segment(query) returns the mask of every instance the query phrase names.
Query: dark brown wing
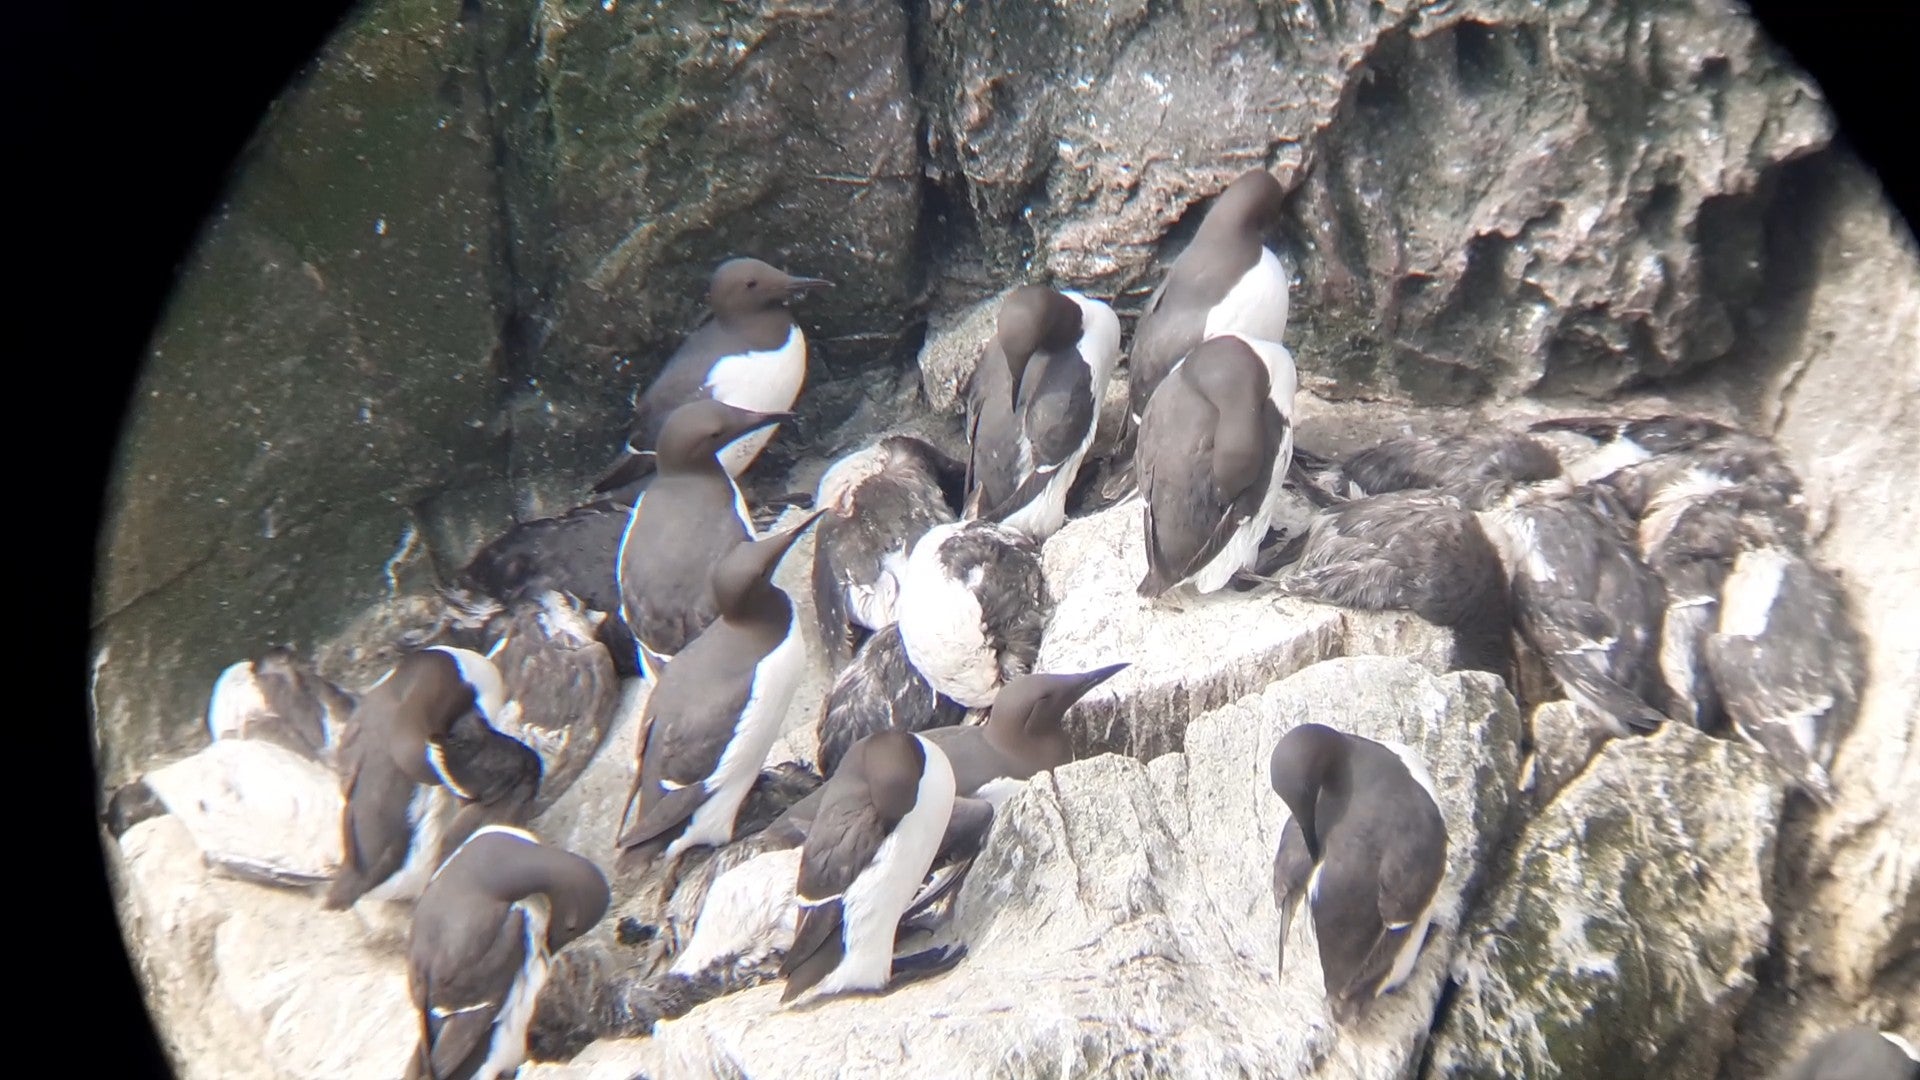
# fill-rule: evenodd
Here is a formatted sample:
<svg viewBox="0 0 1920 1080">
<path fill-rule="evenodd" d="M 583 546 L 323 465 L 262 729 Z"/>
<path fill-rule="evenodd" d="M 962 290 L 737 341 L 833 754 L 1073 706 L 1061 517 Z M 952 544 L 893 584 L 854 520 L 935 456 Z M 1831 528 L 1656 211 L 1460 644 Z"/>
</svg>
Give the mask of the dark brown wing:
<svg viewBox="0 0 1920 1080">
<path fill-rule="evenodd" d="M 789 981 L 782 1000 L 790 1000 L 826 976 L 838 965 L 843 950 L 841 896 L 871 863 L 885 839 L 890 826 L 874 808 L 863 783 L 843 787 L 830 793 L 805 841 L 795 894 L 803 906 L 794 941 L 781 967 L 781 974 Z"/>
</svg>

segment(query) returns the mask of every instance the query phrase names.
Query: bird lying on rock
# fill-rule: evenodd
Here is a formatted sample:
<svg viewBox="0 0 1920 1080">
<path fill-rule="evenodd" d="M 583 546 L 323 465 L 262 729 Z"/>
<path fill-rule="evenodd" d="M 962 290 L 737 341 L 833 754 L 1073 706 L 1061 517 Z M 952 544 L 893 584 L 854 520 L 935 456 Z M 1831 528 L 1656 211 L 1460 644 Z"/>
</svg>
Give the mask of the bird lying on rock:
<svg viewBox="0 0 1920 1080">
<path fill-rule="evenodd" d="M 1271 579 L 1280 593 L 1361 610 L 1406 610 L 1454 632 L 1453 668 L 1487 671 L 1513 684 L 1513 619 L 1506 576 L 1497 553 L 1477 518 L 1452 496 L 1402 490 L 1355 500 L 1322 512 L 1312 522 L 1301 543 L 1299 556 L 1286 573 Z"/>
<path fill-rule="evenodd" d="M 1907 1040 L 1893 1033 L 1877 1031 L 1871 1027 L 1860 1025 L 1833 1032 L 1825 1037 L 1800 1059 L 1781 1071 L 1775 1080 L 1920 1080 L 1920 1052 Z"/>
<path fill-rule="evenodd" d="M 986 708 L 1004 683 L 1032 670 L 1050 608 L 1038 545 L 1026 535 L 999 524 L 975 520 L 936 526 L 921 537 L 910 554 L 896 609 L 901 640 L 912 665 L 940 694 L 967 708 Z"/>
<path fill-rule="evenodd" d="M 897 603 L 908 554 L 921 536 L 936 526 L 954 522 L 964 499 L 965 467 L 922 439 L 894 434 L 837 461 L 821 476 L 814 504 L 826 514 L 816 527 L 812 579 L 815 607 L 830 665 L 837 669 L 845 664 L 864 636 L 876 632 L 897 621 Z"/>
</svg>

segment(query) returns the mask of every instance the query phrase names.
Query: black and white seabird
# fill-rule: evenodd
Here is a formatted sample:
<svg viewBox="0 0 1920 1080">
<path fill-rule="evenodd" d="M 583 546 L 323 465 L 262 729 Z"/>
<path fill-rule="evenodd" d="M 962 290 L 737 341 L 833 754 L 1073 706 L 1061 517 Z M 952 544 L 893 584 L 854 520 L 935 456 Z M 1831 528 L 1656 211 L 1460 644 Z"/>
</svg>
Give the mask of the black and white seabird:
<svg viewBox="0 0 1920 1080">
<path fill-rule="evenodd" d="M 832 285 L 823 279 L 794 277 L 757 259 L 737 258 L 720 264 L 709 285 L 708 304 L 712 317 L 682 344 L 637 402 L 628 443 L 620 459 L 594 487 L 594 492 L 619 494 L 634 487 L 655 468 L 649 454 L 657 448 L 667 418 L 680 407 L 697 400 L 715 400 L 745 411 L 767 414 L 790 412 L 804 384 L 808 359 L 806 336 L 793 318 L 788 304 L 808 291 Z M 774 432 L 769 428 L 740 431 L 719 455 L 728 475 L 738 478 L 766 447 Z"/>
<path fill-rule="evenodd" d="M 1586 484 L 1563 497 L 1528 499 L 1481 513 L 1481 524 L 1501 555 L 1511 586 L 1516 626 L 1522 638 L 1539 655 L 1568 698 L 1601 720 L 1616 735 L 1652 732 L 1664 722 L 1665 684 L 1659 666 L 1660 634 L 1667 603 L 1664 587 L 1628 537 L 1632 519 L 1605 488 Z"/>
<path fill-rule="evenodd" d="M 227 668 L 217 680 L 208 704 L 207 725 L 213 741 L 236 738 L 270 741 L 306 757 L 331 764 L 345 724 L 356 706 L 356 698 L 317 673 L 289 648 L 282 646 L 269 649 L 257 659 L 235 663 Z"/>
<path fill-rule="evenodd" d="M 969 709 L 989 706 L 1003 683 L 1033 670 L 1051 601 L 1046 589 L 1038 544 L 1024 533 L 993 522 L 975 520 L 936 526 L 921 537 L 911 552 L 896 609 L 901 637 L 911 665 L 940 693 Z"/>
<path fill-rule="evenodd" d="M 834 463 L 820 479 L 814 506 L 827 512 L 816 527 L 812 581 L 815 606 L 830 664 L 836 669 L 848 662 L 861 637 L 896 622 L 896 605 L 908 553 L 919 538 L 936 525 L 954 522 L 964 498 L 965 466 L 923 440 L 908 435 L 891 435 Z"/>
<path fill-rule="evenodd" d="M 712 570 L 712 587 L 720 616 L 668 666 L 647 700 L 641 723 L 640 765 L 623 816 L 634 820 L 618 838 L 623 869 L 663 851 L 670 860 L 692 847 L 724 845 L 733 839 L 736 818 L 776 738 L 806 665 L 806 647 L 789 597 L 771 582 L 777 566 L 792 544 L 821 516 L 817 510 L 793 530 L 737 546 Z"/>
<path fill-rule="evenodd" d="M 1453 668 L 1491 672 L 1511 684 L 1513 678 L 1512 617 L 1507 579 L 1498 554 L 1476 517 L 1452 496 L 1412 491 L 1397 491 L 1352 501 L 1320 513 L 1309 527 L 1300 556 L 1287 573 L 1274 581 L 1281 593 L 1361 610 L 1408 610 L 1455 633 Z"/>
<path fill-rule="evenodd" d="M 657 682 L 662 666 L 714 621 L 717 612 L 711 586 L 712 570 L 733 546 L 755 536 L 751 517 L 735 480 L 723 468 L 715 454 L 741 433 L 764 428 L 786 415 L 748 412 L 715 400 L 697 399 L 669 415 L 659 435 L 658 474 L 633 505 L 616 560 L 622 616 L 639 644 L 639 664 L 647 680 Z"/>
<path fill-rule="evenodd" d="M 1920 1080 L 1920 1052 L 1907 1040 L 1893 1033 L 1878 1031 L 1868 1026 L 1860 1025 L 1833 1032 L 1822 1039 L 1804 1056 L 1780 1072 L 1776 1080 Z"/>
<path fill-rule="evenodd" d="M 503 634 L 490 655 L 518 709 L 514 722 L 499 722 L 500 730 L 532 748 L 540 757 L 543 778 L 531 814 L 539 815 L 570 787 L 596 754 L 612 723 L 622 692 L 609 649 L 598 638 L 601 622 L 612 620 L 563 592 L 549 591 L 509 607 Z"/>
<path fill-rule="evenodd" d="M 943 752 L 926 737 L 897 729 L 872 734 L 853 745 L 840 769 L 826 784 L 820 808 L 803 847 L 796 893 L 800 909 L 794 943 L 781 966 L 784 1003 L 812 990 L 818 996 L 885 989 L 895 974 L 894 949 L 900 918 L 920 888 L 946 832 L 955 797 L 955 776 Z M 932 961 L 934 966 L 949 966 L 962 950 L 956 949 Z"/>
<path fill-rule="evenodd" d="M 1769 755 L 1794 784 L 1821 803 L 1830 804 L 1834 793 L 1827 771 L 1838 743 L 1853 722 L 1866 675 L 1864 642 L 1849 616 L 1846 598 L 1837 578 L 1798 553 L 1781 546 L 1742 551 L 1723 585 L 1716 630 L 1705 638 L 1703 654 L 1715 688 L 1736 734 Z"/>
<path fill-rule="evenodd" d="M 518 522 L 482 547 L 458 574 L 458 586 L 496 598 L 508 609 L 539 602 L 542 596 L 553 591 L 576 599 L 586 612 L 614 615 L 596 622 L 596 634 L 612 655 L 617 669 L 625 677 L 639 671 L 633 638 L 622 617 L 618 576 L 618 555 L 621 541 L 631 517 L 631 507 L 601 499 L 556 516 Z"/>
<path fill-rule="evenodd" d="M 1209 338 L 1177 365 L 1152 396 L 1140 425 L 1134 463 L 1142 497 L 1148 570 L 1137 591 L 1150 599 L 1185 584 L 1202 594 L 1218 591 L 1242 571 L 1251 569 L 1284 493 L 1293 444 L 1292 412 L 1297 380 L 1290 354 L 1275 342 L 1229 334 Z"/>
<path fill-rule="evenodd" d="M 1164 281 L 1149 299 L 1135 327 L 1129 359 L 1130 413 L 1136 426 L 1143 420 L 1148 404 L 1162 380 L 1205 339 L 1224 333 L 1239 333 L 1274 344 L 1282 341 L 1289 311 L 1287 275 L 1276 254 L 1265 246 L 1265 234 L 1277 223 L 1286 192 L 1265 169 L 1255 169 L 1234 180 L 1209 207 L 1193 240 L 1174 261 Z"/>
<path fill-rule="evenodd" d="M 1118 359 L 1121 332 L 1117 316 L 1108 305 L 1073 291 L 1028 284 L 1012 291 L 1001 304 L 995 332 L 967 384 L 968 484 L 965 517 L 999 521 L 1042 542 L 1064 524 L 1066 499 L 1094 437 L 1104 392 Z"/>
<path fill-rule="evenodd" d="M 1471 510 L 1486 510 L 1515 488 L 1559 477 L 1561 462 L 1545 444 L 1528 436 L 1504 432 L 1481 432 L 1439 437 L 1408 436 L 1391 439 L 1351 455 L 1342 465 L 1344 474 L 1369 495 L 1413 489 L 1431 490 L 1456 497 Z"/>
<path fill-rule="evenodd" d="M 492 662 L 480 654 L 451 646 L 437 646 L 407 654 L 361 698 L 349 722 L 338 755 L 345 796 L 342 865 L 322 903 L 329 910 L 344 910 L 363 897 L 401 902 L 416 898 L 443 855 L 462 797 L 443 780 L 444 761 L 436 762 L 436 743 L 472 713 L 474 722 L 506 714 L 505 686 Z M 509 793 L 518 787 L 519 774 L 511 766 L 503 771 Z M 464 776 L 468 756 L 464 747 L 455 757 Z M 469 776 L 469 784 L 492 787 L 486 779 Z"/>
<path fill-rule="evenodd" d="M 1445 874 L 1448 842 L 1446 825 L 1429 772 L 1408 747 L 1347 734 L 1310 722 L 1291 729 L 1277 743 L 1270 764 L 1270 784 L 1288 806 L 1312 869 L 1304 890 L 1318 944 L 1328 1005 L 1335 1021 L 1346 1026 L 1362 1018 L 1375 1000 L 1400 985 L 1411 974 L 1424 944 Z M 1299 899 L 1297 853 L 1289 856 L 1284 837 L 1276 862 L 1276 902 L 1281 911 L 1283 936 Z"/>
<path fill-rule="evenodd" d="M 477 830 L 435 873 L 414 910 L 408 949 L 409 989 L 422 1031 L 406 1080 L 496 1080 L 512 1076 L 528 1056 L 527 1038 L 538 997 L 547 980 L 553 955 L 597 925 L 611 903 L 609 885 L 594 864 L 578 855 L 545 845 L 524 830 L 496 825 Z"/>
<path fill-rule="evenodd" d="M 1739 483 L 1754 481 L 1781 486 L 1783 497 L 1798 497 L 1798 483 L 1773 444 L 1706 417 L 1665 414 L 1641 418 L 1583 416 L 1556 418 L 1532 423 L 1530 431 L 1577 434 L 1598 444 L 1596 452 L 1570 462 L 1565 470 L 1570 483 L 1581 484 L 1618 477 L 1632 467 L 1660 460 L 1661 468 L 1635 471 L 1635 482 L 1615 485 L 1624 505 L 1638 517 L 1654 490 L 1672 481 L 1681 469 L 1706 466 Z"/>
<path fill-rule="evenodd" d="M 818 728 L 817 767 L 822 776 L 831 777 L 853 742 L 882 729 L 897 728 L 917 733 L 962 723 L 968 710 L 936 690 L 910 662 L 897 624 L 889 624 L 863 642 L 850 664 L 841 670 L 830 690 Z"/>
</svg>

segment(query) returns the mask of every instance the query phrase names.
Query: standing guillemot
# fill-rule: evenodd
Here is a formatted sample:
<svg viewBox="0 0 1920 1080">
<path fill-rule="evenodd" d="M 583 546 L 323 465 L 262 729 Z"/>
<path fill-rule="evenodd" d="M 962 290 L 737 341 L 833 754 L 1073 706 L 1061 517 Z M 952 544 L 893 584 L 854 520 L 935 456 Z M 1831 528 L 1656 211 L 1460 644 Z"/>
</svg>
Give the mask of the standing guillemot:
<svg viewBox="0 0 1920 1080">
<path fill-rule="evenodd" d="M 955 777 L 943 752 L 925 737 L 891 729 L 864 738 L 850 750 L 840 770 L 827 783 L 820 810 L 803 847 L 796 893 L 800 908 L 794 942 L 779 970 L 786 983 L 781 1000 L 787 1003 L 812 989 L 818 996 L 885 989 L 895 974 L 894 946 L 900 919 L 925 877 L 948 825 L 955 797 Z M 902 960 L 921 973 L 952 966 L 965 950 L 956 948 L 937 956 Z"/>
<path fill-rule="evenodd" d="M 1360 1020 L 1375 1000 L 1407 980 L 1424 945 L 1447 864 L 1447 829 L 1428 770 L 1407 747 L 1346 734 L 1320 724 L 1299 724 L 1280 738 L 1270 761 L 1270 784 L 1300 825 L 1297 833 L 1285 834 L 1276 858 L 1276 904 L 1280 907 L 1284 932 L 1299 901 L 1298 856 L 1287 857 L 1286 835 L 1298 835 L 1313 870 L 1304 885 L 1323 968 L 1325 992 L 1332 1017 L 1344 1026 Z M 1284 962 L 1284 938 L 1278 959 Z"/>
<path fill-rule="evenodd" d="M 747 412 L 718 401 L 700 399 L 679 408 L 667 419 L 659 437 L 658 474 L 634 503 L 620 543 L 616 563 L 622 617 L 638 642 L 638 662 L 646 679 L 657 683 L 662 665 L 712 623 L 717 614 L 710 581 L 714 567 L 732 547 L 755 536 L 752 521 L 738 486 L 716 457 L 722 447 L 743 433 L 767 427 L 787 415 Z"/>
<path fill-rule="evenodd" d="M 1288 573 L 1273 580 L 1280 593 L 1361 610 L 1407 610 L 1436 625 L 1452 628 L 1455 639 L 1451 667 L 1492 673 L 1513 684 L 1512 614 L 1508 583 L 1499 556 L 1476 516 L 1451 496 L 1403 490 L 1356 500 L 1323 512 L 1310 524 L 1299 558 Z"/>
<path fill-rule="evenodd" d="M 1485 510 L 1514 488 L 1561 476 L 1561 463 L 1546 445 L 1527 436 L 1503 432 L 1484 432 L 1434 438 L 1411 436 L 1394 438 L 1351 455 L 1342 466 L 1343 472 L 1368 495 L 1412 489 L 1434 490 L 1457 498 L 1471 510 Z"/>
<path fill-rule="evenodd" d="M 1659 578 L 1640 557 L 1624 530 L 1632 523 L 1607 490 L 1588 484 L 1563 497 L 1531 499 L 1480 513 L 1481 524 L 1499 552 L 1511 583 L 1516 625 L 1522 637 L 1541 658 L 1568 698 L 1601 720 L 1614 735 L 1652 732 L 1664 722 L 1665 685 L 1657 662 L 1666 595 Z"/>
<path fill-rule="evenodd" d="M 914 543 L 932 527 L 955 521 L 964 499 L 965 467 L 922 439 L 894 434 L 837 461 L 819 481 L 815 506 L 828 512 L 816 527 L 812 582 L 815 606 L 830 664 L 836 669 L 848 662 L 861 637 L 896 622 L 896 606 L 907 555 Z"/>
<path fill-rule="evenodd" d="M 1766 753 L 1791 782 L 1823 805 L 1831 805 L 1834 790 L 1827 772 L 1838 742 L 1853 721 L 1866 675 L 1865 645 L 1849 617 L 1845 595 L 1837 579 L 1796 552 L 1779 546 L 1741 552 L 1723 586 L 1717 629 L 1705 639 L 1702 655 L 1733 728 L 1744 740 Z"/>
<path fill-rule="evenodd" d="M 691 847 L 724 845 L 733 838 L 735 819 L 775 739 L 806 664 L 804 641 L 790 600 L 770 579 L 790 546 L 821 516 L 817 510 L 793 529 L 763 540 L 736 545 L 712 571 L 712 586 L 720 616 L 672 662 L 649 696 L 641 722 L 639 766 L 623 812 L 622 823 L 638 809 L 637 820 L 618 837 L 622 872 L 662 851 L 673 859 Z"/>
<path fill-rule="evenodd" d="M 611 903 L 609 886 L 597 867 L 580 856 L 544 845 L 524 830 L 495 825 L 478 830 L 436 871 L 414 910 L 408 946 L 408 983 L 422 1032 L 406 1080 L 495 1080 L 511 1076 L 527 1058 L 527 1034 L 554 954 L 598 924 Z"/>
<path fill-rule="evenodd" d="M 896 609 L 899 629 L 909 662 L 937 692 L 968 708 L 986 708 L 1004 682 L 1032 671 L 1051 601 L 1046 589 L 1038 544 L 1024 533 L 990 522 L 976 520 L 936 526 L 920 538 L 910 554 Z"/>
<path fill-rule="evenodd" d="M 222 672 L 209 699 L 207 726 L 213 741 L 236 738 L 270 741 L 313 760 L 331 763 L 340 738 L 340 729 L 351 715 L 357 703 L 354 696 L 318 674 L 286 646 L 272 647 L 257 659 L 235 663 Z"/>
<path fill-rule="evenodd" d="M 1238 573 L 1251 568 L 1281 499 L 1291 457 L 1295 375 L 1290 355 L 1276 343 L 1229 334 L 1209 338 L 1182 360 L 1154 394 L 1140 423 L 1135 461 L 1142 499 L 1148 571 L 1137 589 L 1141 596 L 1155 598 L 1188 583 L 1201 595 L 1217 591 Z"/>
<path fill-rule="evenodd" d="M 741 258 L 722 263 L 711 278 L 707 303 L 713 316 L 682 344 L 636 404 L 629 439 L 620 459 L 594 487 L 594 493 L 618 493 L 631 489 L 655 468 L 650 453 L 657 448 L 667 418 L 678 409 L 697 400 L 715 400 L 745 411 L 770 414 L 791 411 L 805 382 L 808 356 L 806 339 L 787 305 L 808 291 L 832 285 L 824 279 L 794 277 L 757 259 Z M 764 449 L 774 432 L 770 430 L 743 430 L 719 455 L 728 475 L 738 478 Z"/>
<path fill-rule="evenodd" d="M 995 332 L 967 383 L 968 489 L 964 516 L 999 521 L 1042 542 L 1064 524 L 1066 499 L 1096 432 L 1100 402 L 1118 359 L 1121 326 L 1110 306 L 1072 291 L 1029 285 L 1015 290 L 1002 302 Z"/>
<path fill-rule="evenodd" d="M 543 775 L 531 813 L 538 816 L 572 785 L 595 755 L 612 724 L 621 693 L 617 671 L 609 650 L 598 638 L 601 622 L 616 621 L 561 592 L 549 591 L 508 608 L 504 633 L 490 656 L 519 710 L 515 721 L 497 723 L 500 730 L 532 748 L 539 755 Z"/>
<path fill-rule="evenodd" d="M 889 624 L 862 643 L 850 664 L 841 670 L 832 686 L 818 728 L 817 768 L 822 775 L 831 778 L 847 750 L 859 739 L 882 729 L 897 728 L 916 733 L 961 723 L 968 710 L 937 691 L 910 662 L 897 624 Z"/>
<path fill-rule="evenodd" d="M 1775 1080 L 1920 1080 L 1920 1053 L 1904 1038 L 1862 1024 L 1831 1033 L 1822 1039 L 1800 1059 L 1781 1071 Z"/>
<path fill-rule="evenodd" d="M 501 715 L 506 707 L 504 685 L 492 663 L 479 654 L 447 645 L 407 654 L 359 700 L 338 753 L 344 792 L 342 864 L 322 903 L 327 910 L 345 910 L 363 897 L 402 902 L 416 898 L 444 853 L 445 834 L 459 808 L 454 792 L 443 784 L 429 751 L 432 741 L 448 734 L 463 715 L 477 711 L 482 718 Z"/>
<path fill-rule="evenodd" d="M 1234 180 L 1209 207 L 1193 240 L 1172 263 L 1166 278 L 1149 299 L 1135 327 L 1129 359 L 1130 414 L 1136 426 L 1143 420 L 1150 401 L 1161 382 L 1205 339 L 1231 331 L 1272 343 L 1282 342 L 1289 309 L 1287 276 L 1276 254 L 1265 246 L 1264 234 L 1276 224 L 1286 192 L 1265 169 L 1255 169 Z"/>
</svg>

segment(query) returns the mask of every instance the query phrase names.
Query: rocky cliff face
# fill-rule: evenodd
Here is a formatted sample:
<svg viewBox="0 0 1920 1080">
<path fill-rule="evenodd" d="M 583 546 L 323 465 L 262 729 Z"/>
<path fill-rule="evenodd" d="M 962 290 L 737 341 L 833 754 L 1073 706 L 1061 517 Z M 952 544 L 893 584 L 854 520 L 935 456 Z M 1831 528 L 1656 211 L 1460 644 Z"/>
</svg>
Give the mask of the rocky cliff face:
<svg viewBox="0 0 1920 1080">
<path fill-rule="evenodd" d="M 1828 1029 L 1859 1020 L 1915 1036 L 1920 997 L 1920 253 L 1873 180 L 1833 142 L 1814 86 L 1784 64 L 1733 4 L 1245 3 L 1199 6 L 383 0 L 347 28 L 281 104 L 207 227 L 153 343 L 102 540 L 94 698 L 103 779 L 111 785 L 204 744 L 205 695 L 222 666 L 280 642 L 357 688 L 379 677 L 414 597 L 513 521 L 569 507 L 608 458 L 634 394 L 698 316 L 700 285 L 714 262 L 748 252 L 840 286 L 802 303 L 816 348 L 801 425 L 778 440 L 755 478 L 761 494 L 809 487 L 827 455 L 880 428 L 912 427 L 950 444 L 956 391 L 1005 287 L 1040 279 L 1112 299 L 1129 320 L 1198 219 L 1197 209 L 1239 171 L 1264 164 L 1290 189 L 1280 242 L 1297 275 L 1288 340 L 1302 371 L 1301 444 L 1334 452 L 1401 430 L 1456 430 L 1570 409 L 1642 413 L 1684 407 L 1775 437 L 1807 483 L 1820 557 L 1841 574 L 1869 645 L 1871 682 L 1832 772 L 1842 796 L 1831 810 L 1784 798 L 1743 747 L 1671 730 L 1656 738 L 1593 748 L 1556 726 L 1557 705 L 1524 717 L 1501 688 L 1443 672 L 1445 637 L 1411 618 L 1348 613 L 1254 592 L 1150 617 L 1134 602 L 1138 522 L 1122 510 L 1075 519 L 1045 547 L 1055 600 L 1042 668 L 1134 662 L 1071 717 L 1081 760 L 1037 782 L 1006 813 L 959 904 L 973 955 L 953 974 L 895 995 L 789 1013 L 769 987 L 724 997 L 659 1025 L 652 1039 L 607 1039 L 529 1074 L 1763 1076 Z M 411 1038 L 395 928 L 322 915 L 308 899 L 203 870 L 201 857 L 224 842 L 168 815 L 108 842 L 125 874 L 128 937 L 185 1076 L 385 1075 Z M 1427 752 L 1455 827 L 1459 892 L 1421 967 L 1376 1030 L 1349 1038 L 1326 1025 L 1310 948 L 1283 977 L 1273 974 L 1271 897 L 1262 893 L 1280 805 L 1265 787 L 1263 760 L 1279 733 L 1307 716 L 1414 741 Z M 588 769 L 536 824 L 549 836 L 598 859 L 631 768 L 632 728 L 616 726 Z M 641 987 L 653 973 L 613 919 L 577 945 L 596 986 Z M 573 1049 L 600 1036 L 631 1035 L 550 993 Z M 825 672 L 814 671 L 779 754 L 803 759 Z M 1530 730 L 1546 754 L 1529 782 L 1513 743 Z M 348 1041 L 344 1001 L 385 1002 Z M 864 1034 L 827 1043 L 830 1019 Z"/>
</svg>

